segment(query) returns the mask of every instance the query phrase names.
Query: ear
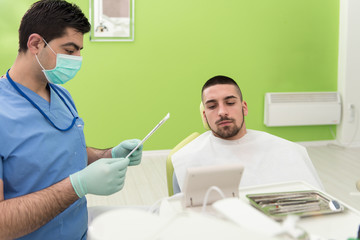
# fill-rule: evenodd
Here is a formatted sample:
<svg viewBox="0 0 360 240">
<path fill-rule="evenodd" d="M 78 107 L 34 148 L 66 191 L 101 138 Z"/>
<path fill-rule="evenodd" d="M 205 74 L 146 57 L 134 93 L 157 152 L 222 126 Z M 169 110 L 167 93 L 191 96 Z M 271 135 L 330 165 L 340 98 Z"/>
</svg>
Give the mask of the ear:
<svg viewBox="0 0 360 240">
<path fill-rule="evenodd" d="M 246 101 L 242 101 L 243 113 L 244 111 L 244 116 L 247 116 L 248 114 L 248 109 Z"/>
<path fill-rule="evenodd" d="M 205 118 L 205 110 L 203 102 L 200 102 L 200 113 L 202 116 L 202 118 Z"/>
<path fill-rule="evenodd" d="M 27 44 L 28 49 L 32 54 L 36 54 L 42 49 L 43 49 L 45 44 L 42 38 L 39 34 L 34 33 L 29 36 Z"/>
<path fill-rule="evenodd" d="M 202 122 L 204 127 L 206 130 L 210 130 L 210 128 L 208 124 L 205 112 L 205 108 L 202 102 L 200 104 L 200 114 L 202 118 Z"/>
</svg>

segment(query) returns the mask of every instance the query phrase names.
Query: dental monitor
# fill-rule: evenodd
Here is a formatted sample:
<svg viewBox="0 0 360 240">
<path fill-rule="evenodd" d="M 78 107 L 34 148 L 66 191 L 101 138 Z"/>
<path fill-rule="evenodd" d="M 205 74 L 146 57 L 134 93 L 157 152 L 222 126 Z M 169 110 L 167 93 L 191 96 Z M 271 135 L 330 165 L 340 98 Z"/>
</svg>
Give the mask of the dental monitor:
<svg viewBox="0 0 360 240">
<path fill-rule="evenodd" d="M 185 207 L 192 207 L 201 206 L 204 202 L 206 193 L 210 188 L 214 186 L 220 189 L 226 198 L 231 197 L 239 197 L 239 188 L 240 182 L 244 169 L 243 165 L 239 164 L 228 164 L 224 165 L 217 165 L 196 167 L 188 168 L 186 177 L 184 183 L 183 191 L 184 195 L 184 201 L 183 203 Z M 218 192 L 212 191 L 208 194 L 207 204 L 211 204 L 214 202 L 223 198 Z"/>
</svg>

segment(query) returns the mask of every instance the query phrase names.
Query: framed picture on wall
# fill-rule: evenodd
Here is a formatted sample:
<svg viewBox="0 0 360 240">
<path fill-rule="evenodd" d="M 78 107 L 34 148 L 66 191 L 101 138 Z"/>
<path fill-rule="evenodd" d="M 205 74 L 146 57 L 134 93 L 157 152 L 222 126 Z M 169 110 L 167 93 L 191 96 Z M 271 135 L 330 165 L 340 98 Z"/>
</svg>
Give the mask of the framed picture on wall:
<svg viewBox="0 0 360 240">
<path fill-rule="evenodd" d="M 92 28 L 90 34 L 90 41 L 134 41 L 134 0 L 90 0 L 90 19 Z"/>
</svg>

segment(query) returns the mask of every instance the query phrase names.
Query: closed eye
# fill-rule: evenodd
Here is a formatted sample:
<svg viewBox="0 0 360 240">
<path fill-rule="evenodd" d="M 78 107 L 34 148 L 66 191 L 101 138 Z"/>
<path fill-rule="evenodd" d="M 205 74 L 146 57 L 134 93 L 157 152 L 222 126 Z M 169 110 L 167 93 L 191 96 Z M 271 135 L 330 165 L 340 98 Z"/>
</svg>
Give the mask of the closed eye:
<svg viewBox="0 0 360 240">
<path fill-rule="evenodd" d="M 211 104 L 210 106 L 210 104 L 206 106 L 208 109 L 215 109 L 217 105 L 215 104 Z"/>
</svg>

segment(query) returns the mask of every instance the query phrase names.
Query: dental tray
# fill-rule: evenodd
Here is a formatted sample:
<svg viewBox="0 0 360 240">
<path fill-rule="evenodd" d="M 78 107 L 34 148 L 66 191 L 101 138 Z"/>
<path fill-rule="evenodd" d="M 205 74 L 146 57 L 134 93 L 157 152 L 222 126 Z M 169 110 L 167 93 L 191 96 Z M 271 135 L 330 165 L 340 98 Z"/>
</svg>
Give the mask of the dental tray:
<svg viewBox="0 0 360 240">
<path fill-rule="evenodd" d="M 344 211 L 345 207 L 335 200 L 331 199 L 325 195 L 318 191 L 312 190 L 306 191 L 280 192 L 274 193 L 252 194 L 245 195 L 249 200 L 251 205 L 252 205 L 270 217 L 274 219 L 279 221 L 283 220 L 286 216 L 291 214 L 296 215 L 300 217 L 307 217 L 328 214 L 338 213 Z"/>
</svg>

